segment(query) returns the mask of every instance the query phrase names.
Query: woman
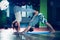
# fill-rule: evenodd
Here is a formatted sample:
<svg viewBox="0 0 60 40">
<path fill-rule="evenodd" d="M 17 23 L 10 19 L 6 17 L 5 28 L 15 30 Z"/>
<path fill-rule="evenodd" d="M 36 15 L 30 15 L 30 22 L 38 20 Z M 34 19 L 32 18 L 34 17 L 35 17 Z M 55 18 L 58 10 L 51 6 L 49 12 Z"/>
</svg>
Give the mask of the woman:
<svg viewBox="0 0 60 40">
<path fill-rule="evenodd" d="M 20 30 L 20 23 L 22 19 L 22 17 L 21 17 L 20 7 L 19 6 L 16 6 L 16 5 L 14 6 L 15 21 L 14 20 L 12 24 L 14 24 L 16 22 L 16 24 L 18 26 L 18 31 Z M 13 25 L 12 25 L 13 26 Z"/>
</svg>

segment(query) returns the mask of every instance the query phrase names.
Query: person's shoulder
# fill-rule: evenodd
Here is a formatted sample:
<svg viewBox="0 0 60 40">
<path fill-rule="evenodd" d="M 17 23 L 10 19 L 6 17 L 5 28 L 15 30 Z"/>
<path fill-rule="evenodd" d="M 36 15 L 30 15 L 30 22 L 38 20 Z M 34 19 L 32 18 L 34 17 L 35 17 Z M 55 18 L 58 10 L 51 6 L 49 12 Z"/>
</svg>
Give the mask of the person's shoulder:
<svg viewBox="0 0 60 40">
<path fill-rule="evenodd" d="M 41 13 L 37 14 L 40 15 L 44 15 Z"/>
<path fill-rule="evenodd" d="M 43 13 L 39 13 L 38 16 L 44 17 Z"/>
</svg>

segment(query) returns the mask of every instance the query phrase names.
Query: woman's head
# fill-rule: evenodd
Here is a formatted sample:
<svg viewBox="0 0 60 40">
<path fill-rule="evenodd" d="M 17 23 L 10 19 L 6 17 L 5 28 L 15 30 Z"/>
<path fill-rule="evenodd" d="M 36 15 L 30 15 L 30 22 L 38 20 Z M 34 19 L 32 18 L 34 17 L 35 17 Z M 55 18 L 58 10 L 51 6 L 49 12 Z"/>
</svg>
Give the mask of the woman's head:
<svg viewBox="0 0 60 40">
<path fill-rule="evenodd" d="M 18 26 L 18 22 L 16 20 L 15 25 L 16 26 Z"/>
</svg>

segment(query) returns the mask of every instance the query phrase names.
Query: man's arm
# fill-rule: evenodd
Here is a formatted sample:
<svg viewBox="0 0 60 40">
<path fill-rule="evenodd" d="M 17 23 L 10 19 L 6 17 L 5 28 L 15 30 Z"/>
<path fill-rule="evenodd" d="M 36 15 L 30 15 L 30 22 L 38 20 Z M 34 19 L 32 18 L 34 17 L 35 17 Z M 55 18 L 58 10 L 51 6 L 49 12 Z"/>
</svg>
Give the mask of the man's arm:
<svg viewBox="0 0 60 40">
<path fill-rule="evenodd" d="M 28 31 L 31 27 L 32 26 L 28 26 L 23 32 L 28 32 Z"/>
<path fill-rule="evenodd" d="M 30 25 L 22 32 L 26 32 L 32 27 Z M 31 20 L 30 22 L 34 21 L 34 19 L 36 15 L 36 13 Z"/>
<path fill-rule="evenodd" d="M 54 28 L 50 25 L 52 24 L 49 24 L 47 21 L 46 24 L 52 31 L 53 32 L 55 32 Z"/>
</svg>

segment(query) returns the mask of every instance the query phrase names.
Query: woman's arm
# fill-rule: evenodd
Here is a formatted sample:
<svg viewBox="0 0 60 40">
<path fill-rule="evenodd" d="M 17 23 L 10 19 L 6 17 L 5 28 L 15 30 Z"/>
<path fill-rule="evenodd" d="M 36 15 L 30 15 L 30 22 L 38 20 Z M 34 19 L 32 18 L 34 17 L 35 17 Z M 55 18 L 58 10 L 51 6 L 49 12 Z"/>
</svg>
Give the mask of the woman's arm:
<svg viewBox="0 0 60 40">
<path fill-rule="evenodd" d="M 13 25 L 15 21 L 16 23 L 16 20 L 14 20 L 11 25 L 13 29 Z"/>
<path fill-rule="evenodd" d="M 17 21 L 15 20 L 12 22 L 12 24 Z"/>
</svg>

